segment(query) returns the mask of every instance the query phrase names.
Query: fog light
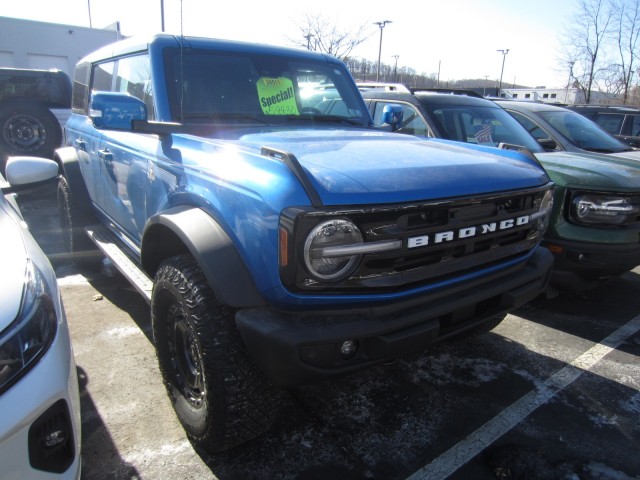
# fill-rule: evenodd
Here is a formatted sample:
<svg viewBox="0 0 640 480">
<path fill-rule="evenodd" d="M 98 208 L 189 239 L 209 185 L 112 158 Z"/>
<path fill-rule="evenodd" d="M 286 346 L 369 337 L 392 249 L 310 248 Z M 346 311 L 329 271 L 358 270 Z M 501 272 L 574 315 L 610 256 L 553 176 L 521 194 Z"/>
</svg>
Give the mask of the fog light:
<svg viewBox="0 0 640 480">
<path fill-rule="evenodd" d="M 66 442 L 68 438 L 67 433 L 63 430 L 56 430 L 49 433 L 44 437 L 43 441 L 45 448 L 52 448 L 62 444 Z"/>
<path fill-rule="evenodd" d="M 350 358 L 354 356 L 358 349 L 358 342 L 354 340 L 348 340 L 343 342 L 340 348 L 340 351 L 343 358 Z"/>
<path fill-rule="evenodd" d="M 28 437 L 29 462 L 32 468 L 43 471 L 60 474 L 68 470 L 75 458 L 75 446 L 72 423 L 69 410 L 65 399 L 60 399 L 42 414 L 30 427 Z"/>
</svg>

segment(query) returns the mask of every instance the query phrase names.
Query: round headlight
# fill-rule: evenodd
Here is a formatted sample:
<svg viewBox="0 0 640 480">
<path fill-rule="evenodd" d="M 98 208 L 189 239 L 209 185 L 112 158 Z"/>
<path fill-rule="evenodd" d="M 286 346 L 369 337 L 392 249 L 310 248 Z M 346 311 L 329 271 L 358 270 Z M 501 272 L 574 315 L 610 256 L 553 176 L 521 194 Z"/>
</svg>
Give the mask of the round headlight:
<svg viewBox="0 0 640 480">
<path fill-rule="evenodd" d="M 547 190 L 542 198 L 539 203 L 538 207 L 538 211 L 536 215 L 538 222 L 538 227 L 539 231 L 544 233 L 547 229 L 549 225 L 549 222 L 553 205 L 553 195 L 552 190 Z"/>
<path fill-rule="evenodd" d="M 309 233 L 304 246 L 304 258 L 306 267 L 313 276 L 324 281 L 336 281 L 346 277 L 354 271 L 362 255 L 358 254 L 354 255 L 350 254 L 347 247 L 363 243 L 363 238 L 361 232 L 352 222 L 344 219 L 334 219 L 319 224 Z"/>
</svg>

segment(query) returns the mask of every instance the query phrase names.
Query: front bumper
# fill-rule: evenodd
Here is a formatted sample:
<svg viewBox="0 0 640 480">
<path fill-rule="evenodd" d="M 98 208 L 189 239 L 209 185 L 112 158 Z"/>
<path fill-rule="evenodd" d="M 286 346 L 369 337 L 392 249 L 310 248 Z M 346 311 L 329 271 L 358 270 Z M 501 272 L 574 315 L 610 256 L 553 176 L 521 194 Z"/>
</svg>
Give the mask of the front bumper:
<svg viewBox="0 0 640 480">
<path fill-rule="evenodd" d="M 460 333 L 532 300 L 546 289 L 554 259 L 547 249 L 538 247 L 527 261 L 504 270 L 434 292 L 399 302 L 349 310 L 287 313 L 266 307 L 241 310 L 236 314 L 237 326 L 250 353 L 276 386 L 292 387 L 318 380 L 359 370 L 368 366 L 417 351 L 432 343 Z M 355 353 L 346 357 L 340 352 L 341 345 L 349 339 L 359 347 Z"/>
<path fill-rule="evenodd" d="M 56 337 L 47 352 L 27 374 L 0 396 L 0 479 L 17 479 L 42 480 L 47 479 L 70 480 L 79 480 L 81 473 L 80 444 L 80 407 L 77 374 L 66 322 L 59 322 Z M 41 441 L 43 436 L 53 428 L 63 431 L 68 435 L 65 443 L 48 448 L 44 448 Z"/>
<path fill-rule="evenodd" d="M 554 287 L 561 290 L 579 292 L 592 288 L 609 279 L 634 268 L 640 264 L 640 243 L 610 244 L 564 241 L 554 240 L 546 242 L 554 255 L 554 267 L 550 283 Z"/>
</svg>

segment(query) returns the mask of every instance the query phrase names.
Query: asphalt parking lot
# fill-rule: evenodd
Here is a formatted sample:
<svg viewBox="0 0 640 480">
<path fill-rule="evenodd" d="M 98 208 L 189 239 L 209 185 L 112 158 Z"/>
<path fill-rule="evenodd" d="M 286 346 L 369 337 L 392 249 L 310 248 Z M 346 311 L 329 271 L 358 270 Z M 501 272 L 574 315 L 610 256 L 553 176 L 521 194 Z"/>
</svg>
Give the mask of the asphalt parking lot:
<svg viewBox="0 0 640 480">
<path fill-rule="evenodd" d="M 438 344 L 422 353 L 348 377 L 309 386 L 291 392 L 283 417 L 267 434 L 246 445 L 217 456 L 198 451 L 189 443 L 174 415 L 160 379 L 151 338 L 148 305 L 107 262 L 100 270 L 83 271 L 61 253 L 52 190 L 19 199 L 28 224 L 55 265 L 67 313 L 81 384 L 83 428 L 83 479 L 294 479 L 298 480 L 417 479 L 640 479 L 640 268 L 586 295 L 539 299 L 516 311 L 490 333 L 470 340 Z"/>
</svg>

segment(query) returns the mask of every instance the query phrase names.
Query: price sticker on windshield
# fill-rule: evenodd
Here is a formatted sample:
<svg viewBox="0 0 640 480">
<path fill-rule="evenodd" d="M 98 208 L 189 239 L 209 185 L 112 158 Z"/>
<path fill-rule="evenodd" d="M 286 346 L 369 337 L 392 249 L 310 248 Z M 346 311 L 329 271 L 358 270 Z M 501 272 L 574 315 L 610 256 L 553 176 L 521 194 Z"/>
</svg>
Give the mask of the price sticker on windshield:
<svg viewBox="0 0 640 480">
<path fill-rule="evenodd" d="M 257 82 L 257 88 L 262 112 L 266 115 L 299 115 L 294 90 L 293 83 L 291 79 L 284 77 L 268 78 L 270 77 L 262 77 Z"/>
</svg>

